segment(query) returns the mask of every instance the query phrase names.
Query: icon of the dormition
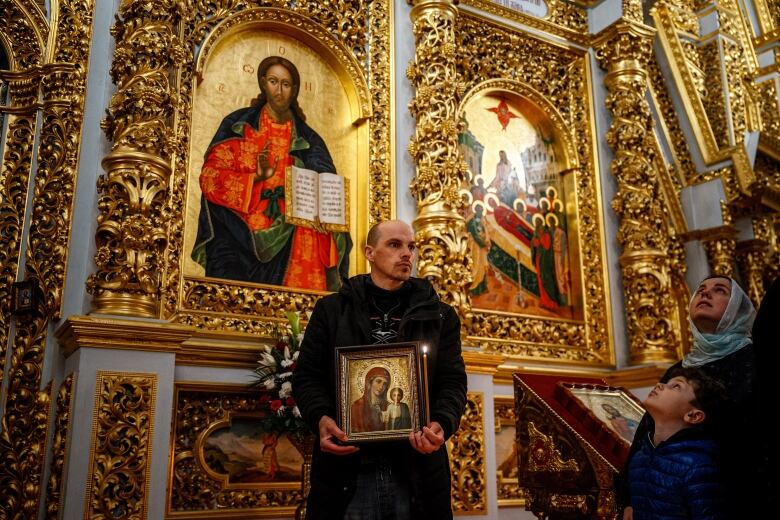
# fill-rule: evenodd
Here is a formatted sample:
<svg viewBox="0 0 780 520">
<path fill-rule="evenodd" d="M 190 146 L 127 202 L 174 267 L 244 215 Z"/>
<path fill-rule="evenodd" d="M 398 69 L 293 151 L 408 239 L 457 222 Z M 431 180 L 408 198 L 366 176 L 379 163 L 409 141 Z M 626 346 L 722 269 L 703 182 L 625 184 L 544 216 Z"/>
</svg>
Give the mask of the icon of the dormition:
<svg viewBox="0 0 780 520">
<path fill-rule="evenodd" d="M 467 107 L 463 130 L 459 137 L 460 150 L 469 168 L 469 174 L 464 215 L 467 224 L 472 262 L 472 282 L 469 288 L 473 307 L 549 317 L 582 319 L 581 303 L 573 296 L 569 228 L 565 199 L 566 185 L 563 181 L 553 135 L 539 124 L 534 125 L 515 104 L 499 97 L 487 96 Z"/>
</svg>

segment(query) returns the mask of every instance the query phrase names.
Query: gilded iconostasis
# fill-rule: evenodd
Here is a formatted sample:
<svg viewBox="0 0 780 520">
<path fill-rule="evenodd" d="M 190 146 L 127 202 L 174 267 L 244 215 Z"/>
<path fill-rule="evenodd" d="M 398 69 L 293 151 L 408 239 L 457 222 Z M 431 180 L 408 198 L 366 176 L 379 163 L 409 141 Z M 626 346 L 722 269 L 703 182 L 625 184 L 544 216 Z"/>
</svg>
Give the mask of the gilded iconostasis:
<svg viewBox="0 0 780 520">
<path fill-rule="evenodd" d="M 597 377 L 616 386 L 646 387 L 688 348 L 687 307 L 691 286 L 711 272 L 734 276 L 757 305 L 769 281 L 780 275 L 780 98 L 778 56 L 780 5 L 768 0 L 407 0 L 228 0 L 190 1 L 0 0 L 0 414 L 1 518 L 200 518 L 220 511 L 227 516 L 302 517 L 311 448 L 296 435 L 263 430 L 262 423 L 282 406 L 249 384 L 263 347 L 276 345 L 288 327 L 285 311 L 305 319 L 319 298 L 339 288 L 341 279 L 369 269 L 361 251 L 371 224 L 398 217 L 412 222 L 419 248 L 417 275 L 428 278 L 459 316 L 470 389 L 461 429 L 448 441 L 453 471 L 452 508 L 461 516 L 523 515 L 527 494 L 518 478 L 516 418 L 510 376 L 519 370 Z M 258 116 L 265 107 L 295 113 L 284 125 Z M 414 390 L 406 380 L 399 396 Z"/>
</svg>

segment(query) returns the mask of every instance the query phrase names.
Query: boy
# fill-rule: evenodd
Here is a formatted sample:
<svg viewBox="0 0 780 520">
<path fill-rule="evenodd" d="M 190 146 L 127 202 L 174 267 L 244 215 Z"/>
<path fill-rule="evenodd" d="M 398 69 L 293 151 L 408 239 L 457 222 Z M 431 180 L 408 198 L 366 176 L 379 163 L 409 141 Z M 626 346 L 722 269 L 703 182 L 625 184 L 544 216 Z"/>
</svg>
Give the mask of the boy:
<svg viewBox="0 0 780 520">
<path fill-rule="evenodd" d="M 680 519 L 713 520 L 726 518 L 716 444 L 705 425 L 711 425 L 718 407 L 725 400 L 725 391 L 722 385 L 708 377 L 697 368 L 680 368 L 672 373 L 668 383 L 658 383 L 648 396 L 644 404 L 655 425 L 629 463 L 629 484 L 631 491 L 631 506 L 623 516 L 634 520 L 665 519 Z"/>
</svg>

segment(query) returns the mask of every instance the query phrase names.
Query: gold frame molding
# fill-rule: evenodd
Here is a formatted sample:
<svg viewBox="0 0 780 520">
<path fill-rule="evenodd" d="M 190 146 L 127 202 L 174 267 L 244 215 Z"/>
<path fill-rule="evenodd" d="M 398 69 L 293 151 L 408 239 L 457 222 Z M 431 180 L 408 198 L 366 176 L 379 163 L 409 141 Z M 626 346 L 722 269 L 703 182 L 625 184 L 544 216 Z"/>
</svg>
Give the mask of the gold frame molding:
<svg viewBox="0 0 780 520">
<path fill-rule="evenodd" d="M 491 0 L 463 0 L 460 4 L 472 7 L 481 11 L 526 25 L 533 28 L 565 39 L 586 46 L 589 40 L 588 19 L 587 9 L 558 0 L 543 0 L 549 9 L 545 17 L 535 17 L 503 6 Z"/>
</svg>

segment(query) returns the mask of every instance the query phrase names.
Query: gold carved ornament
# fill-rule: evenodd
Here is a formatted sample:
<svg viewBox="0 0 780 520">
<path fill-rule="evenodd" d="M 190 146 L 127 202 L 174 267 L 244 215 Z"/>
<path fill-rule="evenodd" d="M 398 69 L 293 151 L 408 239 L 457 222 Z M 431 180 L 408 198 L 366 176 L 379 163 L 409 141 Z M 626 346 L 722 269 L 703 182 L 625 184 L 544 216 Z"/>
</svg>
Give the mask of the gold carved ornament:
<svg viewBox="0 0 780 520">
<path fill-rule="evenodd" d="M 755 176 L 747 157 L 744 143 L 747 132 L 759 130 L 761 107 L 760 86 L 753 84 L 753 77 L 757 74 L 758 62 L 746 21 L 735 2 L 704 2 L 697 5 L 664 1 L 655 4 L 650 11 L 659 35 L 659 39 L 669 63 L 674 82 L 678 87 L 699 150 L 707 166 L 729 159 L 732 163 L 731 167 L 689 177 L 692 182 L 701 182 L 717 177 L 722 178 L 730 199 L 742 195 L 750 195 Z M 715 16 L 719 27 L 711 33 L 700 35 L 699 17 Z"/>
<path fill-rule="evenodd" d="M 463 290 L 471 283 L 471 260 L 468 254 L 468 243 L 464 220 L 459 211 L 464 204 L 459 191 L 467 180 L 468 170 L 458 148 L 458 136 L 460 129 L 457 117 L 458 98 L 463 94 L 463 85 L 457 77 L 456 62 L 455 22 L 458 11 L 453 1 L 422 0 L 413 2 L 411 14 L 415 39 L 415 58 L 407 70 L 407 77 L 415 88 L 415 97 L 408 107 L 416 121 L 416 130 L 408 148 L 416 167 L 416 175 L 410 186 L 411 193 L 417 200 L 418 214 L 413 223 L 418 245 L 418 274 L 431 280 L 441 298 L 455 307 L 466 323 L 472 317 L 468 292 Z"/>
<path fill-rule="evenodd" d="M 50 32 L 46 18 L 39 6 L 27 1 L 1 2 L 0 7 L 11 22 L 10 41 L 14 42 L 11 60 L 16 72 L 11 74 L 11 112 L 17 114 L 10 118 L 0 189 L 9 189 L 8 198 L 1 196 L 4 228 L 3 240 L 11 255 L 3 268 L 18 269 L 21 248 L 20 237 L 25 211 L 31 212 L 24 275 L 42 294 L 42 303 L 33 313 L 17 321 L 10 359 L 8 389 L 4 410 L 0 456 L 5 462 L 0 467 L 0 479 L 4 482 L 5 494 L 0 509 L 5 516 L 33 517 L 37 515 L 46 444 L 50 403 L 50 389 L 40 389 L 50 320 L 59 316 L 63 290 L 82 122 L 94 3 L 90 0 L 70 0 L 57 3 L 56 26 Z M 31 209 L 24 208 L 36 115 L 39 110 L 41 121 L 39 146 Z M 0 334 L 3 346 L 9 341 L 9 321 L 3 312 Z M 5 294 L 7 285 L 3 284 L 1 291 Z"/>
<path fill-rule="evenodd" d="M 5 13 L 0 19 L 0 34 L 9 52 L 11 72 L 3 72 L 0 79 L 8 85 L 8 104 L 0 107 L 0 111 L 9 117 L 0 172 L 0 235 L 2 239 L 0 250 L 0 383 L 3 379 L 11 322 L 11 286 L 16 279 L 22 247 L 22 235 L 32 163 L 37 115 L 41 64 L 44 59 L 46 34 L 47 23 L 36 24 L 42 16 L 38 9 L 29 2 L 20 2 L 12 0 L 0 0 L 0 12 Z M 36 17 L 27 15 L 38 12 Z"/>
<path fill-rule="evenodd" d="M 736 247 L 736 257 L 743 287 L 755 307 L 759 307 L 768 286 L 775 279 L 765 276 L 770 252 L 770 245 L 772 240 L 770 219 L 769 215 L 753 215 L 751 220 L 753 239 L 740 242 Z"/>
<path fill-rule="evenodd" d="M 775 80 L 770 79 L 757 85 L 757 94 L 760 104 L 761 134 L 760 139 L 761 145 L 769 148 L 777 154 L 780 153 L 780 104 L 777 99 L 778 89 L 777 84 Z"/>
<path fill-rule="evenodd" d="M 758 36 L 755 38 L 754 45 L 758 47 L 777 39 L 780 37 L 780 6 L 775 2 L 771 0 L 753 0 L 752 3 L 756 10 L 758 26 L 754 31 Z"/>
<path fill-rule="evenodd" d="M 734 268 L 736 264 L 736 231 L 730 226 L 724 226 L 702 241 L 702 244 L 705 250 L 711 272 L 725 276 L 734 277 Z"/>
<path fill-rule="evenodd" d="M 99 520 L 115 518 L 147 518 L 150 482 L 149 477 L 152 454 L 152 442 L 157 383 L 157 376 L 153 374 L 139 374 L 98 371 L 93 418 L 84 520 Z"/>
<path fill-rule="evenodd" d="M 489 352 L 499 352 L 517 359 L 540 358 L 600 364 L 611 364 L 609 309 L 606 301 L 607 281 L 604 272 L 604 256 L 599 182 L 594 161 L 594 130 L 590 109 L 591 99 L 589 87 L 591 76 L 584 52 L 559 46 L 466 12 L 460 12 L 455 29 L 458 74 L 466 90 L 461 106 L 482 92 L 504 92 L 529 99 L 543 110 L 552 122 L 568 156 L 568 173 L 573 174 L 576 196 L 585 321 L 552 320 L 472 309 L 473 320 L 466 322 L 467 341 Z"/>
<path fill-rule="evenodd" d="M 670 234 L 657 179 L 655 156 L 656 150 L 649 107 L 644 96 L 647 83 L 646 65 L 651 54 L 652 30 L 639 25 L 620 22 L 604 32 L 597 41 L 597 57 L 601 66 L 608 71 L 605 82 L 609 91 L 606 103 L 613 117 L 606 139 L 615 154 L 610 168 L 617 179 L 618 190 L 612 202 L 612 208 L 621 219 L 617 239 L 623 250 L 620 259 L 622 271 L 631 361 L 637 363 L 652 361 L 674 361 L 681 344 L 680 332 L 681 324 L 677 306 L 672 294 L 668 254 Z"/>
<path fill-rule="evenodd" d="M 449 453 L 452 478 L 451 487 L 452 510 L 456 513 L 486 514 L 488 507 L 485 449 L 484 406 L 484 395 L 480 392 L 468 392 L 466 407 L 458 429 L 447 442 L 447 449 Z"/>
<path fill-rule="evenodd" d="M 76 376 L 73 372 L 61 384 L 57 396 L 56 404 L 57 408 L 54 426 L 54 437 L 52 443 L 52 458 L 46 496 L 46 508 L 45 519 L 50 520 L 59 520 L 62 510 L 65 493 L 66 483 L 64 477 L 66 470 L 66 465 L 71 437 L 71 420 L 73 416 L 73 392 Z"/>
<path fill-rule="evenodd" d="M 175 111 L 176 99 L 171 72 L 176 65 L 188 59 L 189 55 L 175 31 L 175 27 L 182 19 L 183 4 L 174 0 L 154 2 L 130 1 L 121 3 L 111 33 L 116 41 L 110 75 L 119 88 L 111 98 L 107 117 L 101 124 L 112 144 L 112 150 L 102 161 L 105 172 L 98 180 L 99 207 L 95 260 L 97 271 L 88 278 L 87 289 L 92 294 L 95 311 L 99 313 L 156 317 L 158 313 L 158 292 L 163 269 L 163 254 L 167 241 L 164 209 L 167 202 L 172 156 L 178 151 L 170 125 Z"/>
<path fill-rule="evenodd" d="M 737 248 L 737 258 L 743 284 L 745 285 L 746 292 L 754 306 L 758 308 L 765 294 L 764 275 L 767 258 L 767 245 L 764 241 L 758 240 L 751 240 L 739 244 Z"/>
<path fill-rule="evenodd" d="M 521 379 L 515 376 L 515 406 L 518 423 L 516 432 L 520 458 L 521 475 L 529 496 L 526 507 L 537 514 L 572 511 L 572 507 L 596 518 L 613 518 L 615 514 L 614 479 L 616 468 L 609 462 L 544 400 Z"/>
<path fill-rule="evenodd" d="M 682 188 L 687 179 L 693 178 L 697 173 L 686 138 L 680 124 L 679 116 L 674 106 L 663 74 L 654 54 L 648 61 L 647 68 L 651 89 L 658 108 L 659 113 L 665 129 L 668 133 L 668 141 L 674 152 L 674 158 L 677 165 L 678 175 L 672 176 L 671 180 L 677 190 Z"/>
<path fill-rule="evenodd" d="M 563 460 L 560 451 L 555 447 L 555 443 L 553 438 L 542 433 L 535 425 L 532 421 L 528 421 L 527 426 L 529 438 L 529 452 L 528 469 L 532 472 L 549 472 L 556 473 L 566 471 L 572 471 L 577 472 L 581 470 L 576 460 L 572 459 Z"/>
<path fill-rule="evenodd" d="M 588 12 L 585 6 L 572 4 L 559 0 L 546 0 L 547 13 L 542 19 L 504 6 L 491 0 L 462 0 L 460 4 L 474 7 L 480 10 L 505 19 L 513 20 L 542 31 L 585 46 L 589 40 L 588 29 Z"/>
</svg>

